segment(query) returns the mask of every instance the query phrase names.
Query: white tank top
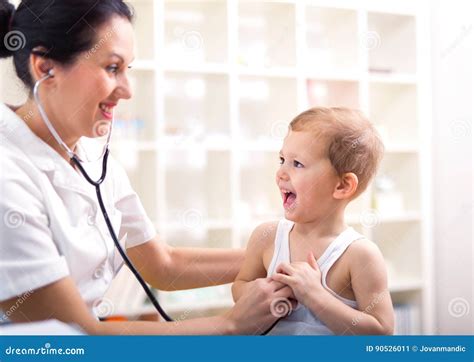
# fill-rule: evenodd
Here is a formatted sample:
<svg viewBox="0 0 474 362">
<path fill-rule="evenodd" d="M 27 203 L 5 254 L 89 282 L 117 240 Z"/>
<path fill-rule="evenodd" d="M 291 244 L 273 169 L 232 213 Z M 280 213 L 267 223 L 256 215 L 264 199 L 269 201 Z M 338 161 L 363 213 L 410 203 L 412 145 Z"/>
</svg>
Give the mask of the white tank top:
<svg viewBox="0 0 474 362">
<path fill-rule="evenodd" d="M 282 318 L 267 335 L 331 335 L 334 333 L 307 308 L 299 302 L 297 306 L 288 317 Z M 339 258 L 353 241 L 365 237 L 350 227 L 333 240 L 317 261 L 321 271 L 322 277 L 322 285 L 337 298 L 347 305 L 355 309 L 357 308 L 357 302 L 338 295 L 327 286 L 326 279 L 328 272 L 332 266 Z M 274 251 L 270 265 L 268 269 L 267 276 L 273 275 L 277 266 L 283 262 L 290 262 L 289 234 L 295 224 L 288 220 L 284 219 L 279 222 L 276 233 Z"/>
</svg>

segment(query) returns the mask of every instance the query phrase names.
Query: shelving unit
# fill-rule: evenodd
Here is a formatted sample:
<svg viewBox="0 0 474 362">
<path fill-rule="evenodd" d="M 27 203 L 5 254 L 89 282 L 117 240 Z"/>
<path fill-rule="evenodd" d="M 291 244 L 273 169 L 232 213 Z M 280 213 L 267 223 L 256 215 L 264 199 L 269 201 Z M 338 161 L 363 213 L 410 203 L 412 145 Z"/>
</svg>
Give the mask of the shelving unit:
<svg viewBox="0 0 474 362">
<path fill-rule="evenodd" d="M 259 222 L 281 218 L 283 213 L 279 194 L 273 177 L 278 166 L 278 151 L 290 120 L 300 112 L 312 106 L 348 106 L 362 109 L 377 126 L 386 144 L 386 153 L 377 181 L 348 209 L 347 222 L 379 245 L 388 264 L 390 289 L 394 303 L 410 309 L 411 323 L 404 326 L 405 333 L 434 333 L 430 181 L 430 116 L 429 70 L 425 65 L 429 56 L 429 29 L 425 2 L 368 0 L 302 1 L 197 1 L 133 0 L 137 14 L 137 60 L 131 73 L 135 100 L 123 102 L 117 113 L 118 133 L 115 137 L 113 153 L 123 162 L 137 191 L 163 239 L 175 246 L 244 247 L 252 230 Z M 204 315 L 207 309 L 224 308 L 232 305 L 229 286 L 160 294 L 164 307 L 177 316 L 188 310 Z M 134 314 L 150 310 L 148 305 L 132 309 L 125 307 L 120 312 Z M 131 293 L 140 293 L 138 285 Z"/>
</svg>

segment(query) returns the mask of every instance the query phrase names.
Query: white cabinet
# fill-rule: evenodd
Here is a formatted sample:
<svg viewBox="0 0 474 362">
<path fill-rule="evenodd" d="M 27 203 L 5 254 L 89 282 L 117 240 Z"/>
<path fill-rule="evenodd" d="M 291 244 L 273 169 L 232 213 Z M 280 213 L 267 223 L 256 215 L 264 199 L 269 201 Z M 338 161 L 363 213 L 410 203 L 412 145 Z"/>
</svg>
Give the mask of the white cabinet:
<svg viewBox="0 0 474 362">
<path fill-rule="evenodd" d="M 386 146 L 386 154 L 376 182 L 348 209 L 347 221 L 379 245 L 387 262 L 392 296 L 395 303 L 419 311 L 405 313 L 413 316 L 406 333 L 433 333 L 431 210 L 429 196 L 431 187 L 429 67 L 424 63 L 429 57 L 429 40 L 426 3 L 422 1 L 217 1 L 211 0 L 193 1 L 131 0 L 136 10 L 137 62 L 131 73 L 135 99 L 122 103 L 118 112 L 113 152 L 124 164 L 136 189 L 162 237 L 173 245 L 224 247 L 244 247 L 254 226 L 259 222 L 282 217 L 282 207 L 274 176 L 279 161 L 278 152 L 288 124 L 297 113 L 314 105 L 360 107 L 378 127 Z M 164 306 L 174 311 L 199 310 L 202 314 L 208 305 L 215 308 L 232 305 L 229 286 L 174 293 L 159 293 Z M 13 87 L 2 78 L 2 99 L 10 99 Z"/>
</svg>

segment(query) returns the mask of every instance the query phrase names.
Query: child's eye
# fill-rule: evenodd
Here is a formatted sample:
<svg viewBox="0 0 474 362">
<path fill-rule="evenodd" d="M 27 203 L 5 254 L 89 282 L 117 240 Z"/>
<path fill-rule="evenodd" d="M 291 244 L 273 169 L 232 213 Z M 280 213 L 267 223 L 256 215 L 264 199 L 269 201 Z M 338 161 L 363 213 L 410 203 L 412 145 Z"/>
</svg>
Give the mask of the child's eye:
<svg viewBox="0 0 474 362">
<path fill-rule="evenodd" d="M 279 162 L 281 166 L 284 162 L 284 158 L 282 157 L 280 157 L 280 161 Z"/>
<path fill-rule="evenodd" d="M 303 168 L 304 166 L 303 164 L 295 160 L 292 162 L 294 163 L 294 167 L 299 168 Z"/>
</svg>

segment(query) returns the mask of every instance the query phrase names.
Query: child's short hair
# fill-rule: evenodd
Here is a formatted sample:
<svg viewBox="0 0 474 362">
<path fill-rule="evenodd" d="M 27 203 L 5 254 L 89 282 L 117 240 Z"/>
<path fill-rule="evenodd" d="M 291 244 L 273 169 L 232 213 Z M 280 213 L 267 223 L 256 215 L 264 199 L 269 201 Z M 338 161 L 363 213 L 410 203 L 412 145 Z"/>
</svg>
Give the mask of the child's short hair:
<svg viewBox="0 0 474 362">
<path fill-rule="evenodd" d="M 340 107 L 314 107 L 296 116 L 289 125 L 290 131 L 311 131 L 315 133 L 316 137 L 320 136 L 327 146 L 327 155 L 331 163 L 339 175 L 349 172 L 356 174 L 359 182 L 355 196 L 359 196 L 367 187 L 377 170 L 383 155 L 384 147 L 378 133 L 374 127 L 361 111 Z"/>
</svg>

